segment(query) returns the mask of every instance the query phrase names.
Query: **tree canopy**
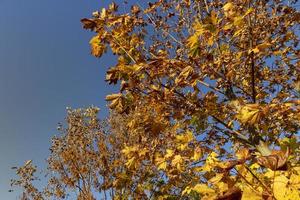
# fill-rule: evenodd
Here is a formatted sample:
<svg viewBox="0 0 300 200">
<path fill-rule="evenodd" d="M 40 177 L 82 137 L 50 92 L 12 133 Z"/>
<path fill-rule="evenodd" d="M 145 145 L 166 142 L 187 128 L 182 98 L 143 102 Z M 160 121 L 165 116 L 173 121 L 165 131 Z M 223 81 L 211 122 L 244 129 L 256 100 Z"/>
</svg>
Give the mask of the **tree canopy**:
<svg viewBox="0 0 300 200">
<path fill-rule="evenodd" d="M 94 107 L 83 109 L 69 109 L 65 124 L 59 127 L 62 134 L 53 138 L 50 156 L 48 160 L 49 185 L 40 192 L 34 185 L 36 167 L 29 161 L 16 170 L 20 178 L 11 183 L 24 188 L 23 199 L 34 199 L 65 198 L 72 194 L 79 200 L 106 199 L 210 199 L 220 200 L 241 199 L 291 200 L 300 199 L 300 165 L 299 161 L 300 101 L 300 59 L 299 30 L 300 14 L 297 1 L 263 0 L 236 0 L 232 1 L 210 0 L 158 0 L 147 4 L 143 3 L 131 5 L 125 2 L 119 5 L 112 3 L 108 7 L 93 13 L 91 18 L 85 18 L 81 20 L 83 27 L 95 33 L 90 42 L 92 56 L 99 57 L 106 53 L 113 53 L 117 62 L 107 70 L 106 82 L 120 85 L 119 93 L 106 95 L 111 113 L 107 120 L 99 120 L 97 116 L 98 109 Z"/>
</svg>

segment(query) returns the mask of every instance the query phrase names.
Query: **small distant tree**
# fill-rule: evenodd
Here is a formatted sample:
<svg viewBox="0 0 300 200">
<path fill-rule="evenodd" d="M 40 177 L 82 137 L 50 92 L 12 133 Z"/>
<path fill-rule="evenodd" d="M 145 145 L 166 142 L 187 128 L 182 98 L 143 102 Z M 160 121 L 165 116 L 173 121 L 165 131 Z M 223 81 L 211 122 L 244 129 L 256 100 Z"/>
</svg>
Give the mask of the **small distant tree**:
<svg viewBox="0 0 300 200">
<path fill-rule="evenodd" d="M 79 200 L 93 200 L 99 197 L 107 199 L 116 193 L 115 189 L 111 186 L 115 178 L 118 171 L 124 171 L 125 161 L 120 154 L 123 148 L 123 144 L 128 141 L 126 133 L 122 128 L 124 119 L 120 116 L 112 113 L 110 120 L 99 120 L 97 116 L 99 109 L 95 107 L 91 107 L 84 109 L 67 109 L 66 123 L 58 125 L 58 129 L 60 134 L 52 138 L 52 144 L 50 148 L 50 155 L 47 159 L 47 169 L 44 170 L 48 184 L 43 188 L 36 183 L 40 180 L 37 175 L 37 168 L 30 160 L 20 167 L 15 167 L 18 177 L 17 179 L 13 179 L 11 185 L 23 188 L 22 199 L 44 200 L 54 198 L 54 199 L 75 198 Z"/>
<path fill-rule="evenodd" d="M 83 27 L 96 33 L 90 41 L 91 53 L 98 58 L 108 51 L 116 56 L 117 64 L 107 70 L 106 80 L 110 84 L 120 84 L 120 91 L 116 94 L 111 94 L 106 97 L 112 112 L 106 128 L 101 128 L 97 119 L 95 109 L 69 111 L 68 126 L 61 137 L 54 138 L 49 161 L 49 170 L 57 174 L 50 179 L 51 190 L 40 193 L 35 189 L 31 189 L 31 184 L 18 169 L 22 181 L 16 183 L 24 187 L 25 194 L 34 199 L 40 199 L 42 194 L 54 195 L 59 198 L 66 197 L 69 191 L 78 191 L 77 199 L 212 199 L 220 200 L 231 199 L 266 199 L 289 200 L 300 199 L 299 129 L 300 125 L 300 73 L 299 24 L 300 20 L 299 5 L 296 1 L 264 0 L 236 0 L 232 1 L 210 0 L 159 0 L 146 4 L 142 3 L 129 6 L 125 1 L 122 8 L 112 2 L 109 7 L 93 13 L 93 17 L 82 19 Z M 31 177 L 31 171 L 26 170 L 26 176 Z"/>
</svg>

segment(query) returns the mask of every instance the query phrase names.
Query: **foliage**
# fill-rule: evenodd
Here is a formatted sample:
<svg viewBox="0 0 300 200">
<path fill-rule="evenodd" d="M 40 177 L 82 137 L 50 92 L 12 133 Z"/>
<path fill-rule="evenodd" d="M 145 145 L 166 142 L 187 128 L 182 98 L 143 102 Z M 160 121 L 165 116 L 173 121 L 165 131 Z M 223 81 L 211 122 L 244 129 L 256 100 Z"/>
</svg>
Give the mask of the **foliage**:
<svg viewBox="0 0 300 200">
<path fill-rule="evenodd" d="M 24 167 L 17 169 L 21 179 L 14 184 L 22 186 L 31 199 L 46 199 L 41 195 L 54 195 L 58 198 L 66 197 L 67 191 L 78 191 L 77 199 L 94 199 L 100 192 L 105 198 L 122 199 L 213 199 L 219 200 L 232 199 L 278 199 L 300 199 L 299 129 L 300 125 L 300 65 L 299 28 L 300 14 L 297 8 L 297 1 L 261 0 L 257 1 L 249 0 L 222 1 L 218 0 L 159 0 L 146 5 L 134 4 L 130 11 L 123 13 L 115 3 L 94 13 L 91 19 L 82 19 L 83 27 L 96 33 L 90 42 L 92 55 L 100 57 L 108 51 L 116 55 L 118 63 L 108 69 L 106 79 L 109 84 L 120 84 L 120 93 L 108 95 L 106 99 L 112 112 L 108 125 L 102 127 L 96 116 L 96 108 L 84 110 L 69 110 L 67 120 L 68 128 L 63 130 L 64 134 L 53 139 L 52 151 L 49 160 L 49 170 L 56 175 L 50 178 L 50 189 L 39 194 L 36 189 L 31 189 L 32 167 L 24 171 Z"/>
</svg>

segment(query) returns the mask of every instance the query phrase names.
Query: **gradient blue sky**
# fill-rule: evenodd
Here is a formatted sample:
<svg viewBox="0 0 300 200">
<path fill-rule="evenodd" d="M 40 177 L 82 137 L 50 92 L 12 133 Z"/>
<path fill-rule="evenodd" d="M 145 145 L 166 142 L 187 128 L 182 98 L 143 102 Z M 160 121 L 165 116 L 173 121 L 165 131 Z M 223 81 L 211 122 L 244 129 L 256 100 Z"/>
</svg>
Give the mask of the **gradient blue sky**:
<svg viewBox="0 0 300 200">
<path fill-rule="evenodd" d="M 103 117 L 107 114 L 106 102 L 103 98 L 114 89 L 104 82 L 105 74 L 104 68 L 113 64 L 113 57 L 109 55 L 99 60 L 91 56 L 88 41 L 93 34 L 81 28 L 80 19 L 91 15 L 91 13 L 109 3 L 111 1 L 88 0 L 0 0 L 0 133 L 0 200 L 16 200 L 17 193 L 8 193 L 10 181 L 14 174 L 10 167 L 20 165 L 26 160 L 31 159 L 38 165 L 44 165 L 44 160 L 48 155 L 48 150 L 50 143 L 50 138 L 57 133 L 56 128 L 58 122 L 63 120 L 65 115 L 65 109 L 68 105 L 73 108 L 84 107 L 91 105 L 99 106 L 103 111 Z"/>
</svg>

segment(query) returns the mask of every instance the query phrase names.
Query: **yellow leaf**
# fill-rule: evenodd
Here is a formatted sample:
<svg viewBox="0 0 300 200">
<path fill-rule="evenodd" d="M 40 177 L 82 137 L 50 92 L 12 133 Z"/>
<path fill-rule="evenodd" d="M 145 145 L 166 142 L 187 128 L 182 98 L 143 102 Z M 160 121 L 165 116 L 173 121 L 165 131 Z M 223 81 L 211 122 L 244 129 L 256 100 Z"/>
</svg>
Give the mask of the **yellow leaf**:
<svg viewBox="0 0 300 200">
<path fill-rule="evenodd" d="M 223 7 L 224 11 L 227 11 L 234 8 L 234 5 L 230 2 L 226 3 Z"/>
<path fill-rule="evenodd" d="M 191 193 L 192 189 L 190 186 L 188 186 L 182 191 L 182 195 L 189 194 Z"/>
<path fill-rule="evenodd" d="M 299 171 L 297 175 L 296 174 L 292 174 L 290 178 L 290 181 L 293 186 L 298 186 L 296 187 L 300 188 L 300 178 L 299 174 L 300 176 Z M 296 170 L 295 167 L 294 170 Z"/>
<path fill-rule="evenodd" d="M 246 12 L 243 17 L 244 17 L 253 12 L 255 10 L 253 8 L 249 8 Z"/>
<path fill-rule="evenodd" d="M 223 179 L 224 174 L 220 173 L 218 174 L 216 174 L 213 178 L 209 179 L 209 182 L 213 184 L 217 184 L 220 180 L 221 182 L 222 177 Z"/>
<path fill-rule="evenodd" d="M 233 24 L 238 27 L 242 26 L 244 21 L 243 22 L 243 17 L 241 16 L 236 16 L 238 17 L 234 17 L 234 23 Z"/>
<path fill-rule="evenodd" d="M 277 200 L 283 200 L 287 199 L 286 197 L 286 193 L 290 192 L 289 191 L 287 185 L 289 180 L 286 176 L 282 175 L 275 177 L 274 181 L 274 185 L 273 188 L 274 194 Z"/>
<path fill-rule="evenodd" d="M 225 31 L 229 30 L 233 28 L 233 24 L 231 23 L 227 23 L 223 28 L 224 32 Z"/>
<path fill-rule="evenodd" d="M 179 135 L 176 136 L 177 141 L 183 143 L 187 143 L 191 142 L 194 138 L 193 133 L 191 131 L 187 131 L 185 134 Z"/>
<path fill-rule="evenodd" d="M 146 149 L 142 149 L 138 151 L 139 156 L 145 156 L 149 151 Z"/>
<path fill-rule="evenodd" d="M 135 157 L 132 157 L 132 158 L 128 160 L 125 164 L 128 168 L 131 168 L 136 162 L 135 161 Z"/>
<path fill-rule="evenodd" d="M 233 38 L 239 35 L 243 32 L 243 29 L 237 29 L 239 30 L 235 31 L 233 37 L 232 35 Z"/>
<path fill-rule="evenodd" d="M 143 66 L 141 65 L 136 64 L 132 65 L 124 65 L 124 69 L 126 69 L 124 71 L 132 74 L 132 72 L 137 72 L 141 69 L 142 69 Z"/>
<path fill-rule="evenodd" d="M 31 164 L 32 162 L 32 160 L 27 160 L 29 161 L 25 161 L 27 162 L 23 165 L 26 166 L 27 166 Z"/>
<path fill-rule="evenodd" d="M 101 43 L 98 35 L 94 36 L 90 41 L 91 51 L 92 55 L 94 55 L 96 57 L 101 57 L 103 53 L 104 53 L 106 49 L 104 45 L 102 44 Z"/>
<path fill-rule="evenodd" d="M 196 23 L 194 23 L 193 27 L 196 32 L 196 33 L 198 36 L 202 35 L 205 31 L 205 30 L 202 23 L 200 21 L 196 21 Z"/>
<path fill-rule="evenodd" d="M 213 152 L 207 157 L 206 162 L 209 163 L 214 163 L 219 160 L 217 158 L 218 154 L 214 152 Z"/>
<path fill-rule="evenodd" d="M 238 119 L 244 124 L 252 124 L 252 125 L 256 123 L 260 120 L 261 115 L 260 108 L 258 104 L 248 104 L 241 108 L 241 109 L 238 115 L 237 114 L 237 119 Z"/>
<path fill-rule="evenodd" d="M 273 45 L 267 42 L 265 43 L 260 44 L 256 47 L 259 49 L 261 50 L 259 51 L 265 50 L 265 49 L 270 47 Z"/>
<path fill-rule="evenodd" d="M 244 149 L 240 149 L 236 154 L 237 158 L 240 159 L 247 159 L 245 158 L 249 157 L 249 150 L 246 148 L 242 148 Z"/>
<path fill-rule="evenodd" d="M 196 34 L 194 34 L 187 39 L 187 44 L 189 48 L 193 48 L 194 46 L 198 44 L 199 36 Z"/>
<path fill-rule="evenodd" d="M 289 191 L 284 198 L 284 200 L 299 200 L 300 198 L 300 194 L 299 189 L 290 189 Z M 280 200 L 282 199 L 277 199 Z"/>
<path fill-rule="evenodd" d="M 106 101 L 111 101 L 121 97 L 123 95 L 119 93 L 118 94 L 114 94 L 108 95 L 106 97 Z"/>
<path fill-rule="evenodd" d="M 157 200 L 166 200 L 170 199 L 170 196 L 172 199 L 172 196 L 170 195 L 162 195 L 164 196 L 159 196 L 158 195 Z"/>
<path fill-rule="evenodd" d="M 194 151 L 194 154 L 192 158 L 194 161 L 198 161 L 202 156 L 202 152 L 200 148 L 196 148 Z"/>
<path fill-rule="evenodd" d="M 183 161 L 182 157 L 180 156 L 182 155 L 176 155 L 172 161 L 172 165 L 174 166 L 178 164 L 181 164 Z"/>
<path fill-rule="evenodd" d="M 207 156 L 205 164 L 202 168 L 202 170 L 207 171 L 211 171 L 212 169 L 220 164 L 218 159 L 217 158 L 218 154 L 217 154 L 214 152 L 211 153 Z"/>
<path fill-rule="evenodd" d="M 179 75 L 177 79 L 175 80 L 175 84 L 176 82 L 178 83 L 179 81 L 183 79 L 187 79 L 189 75 L 190 76 L 193 72 L 193 68 L 190 66 L 186 66 L 188 67 L 185 67 Z"/>
<path fill-rule="evenodd" d="M 107 12 L 105 8 L 102 8 L 100 16 L 103 20 L 107 15 Z"/>
<path fill-rule="evenodd" d="M 187 133 L 181 135 L 177 135 L 176 138 L 176 142 L 180 143 L 177 145 L 177 149 L 178 148 L 181 150 L 185 150 L 187 147 L 190 141 L 191 142 L 194 138 L 193 133 L 191 131 L 187 131 Z"/>
<path fill-rule="evenodd" d="M 96 44 L 100 42 L 99 37 L 97 34 L 96 36 L 92 37 L 89 43 L 92 45 L 92 44 Z"/>
<path fill-rule="evenodd" d="M 246 186 L 241 190 L 243 191 L 242 196 L 242 200 L 260 200 L 264 199 L 262 197 L 259 193 L 256 192 L 258 191 L 253 191 L 252 189 L 247 186 Z"/>
<path fill-rule="evenodd" d="M 255 163 L 251 165 L 250 168 L 251 169 L 255 170 L 260 168 L 260 165 L 256 163 Z"/>
<path fill-rule="evenodd" d="M 255 53 L 259 53 L 260 50 L 257 48 L 255 48 L 249 51 L 251 54 L 251 52 Z"/>
<path fill-rule="evenodd" d="M 169 158 L 173 156 L 174 152 L 173 150 L 169 149 L 167 149 L 166 152 L 167 152 L 165 156 L 165 158 Z"/>
<path fill-rule="evenodd" d="M 111 105 L 110 103 L 109 108 L 113 109 L 118 106 L 119 102 L 120 104 L 119 98 L 112 100 Z"/>
<path fill-rule="evenodd" d="M 229 2 L 227 3 L 223 6 L 224 13 L 226 17 L 230 18 L 235 15 L 234 9 L 235 7 L 233 3 Z"/>
<path fill-rule="evenodd" d="M 213 25 L 217 25 L 218 21 L 217 14 L 214 10 L 210 12 L 212 13 L 211 14 L 210 18 Z"/>
<path fill-rule="evenodd" d="M 128 156 L 132 153 L 136 152 L 138 149 L 138 147 L 136 146 L 125 146 L 125 147 L 121 152 L 126 156 Z"/>
<path fill-rule="evenodd" d="M 157 154 L 154 156 L 156 157 L 155 160 L 157 166 L 159 170 L 166 170 L 167 166 L 167 163 L 164 158 L 163 158 L 159 156 L 161 155 Z"/>
<path fill-rule="evenodd" d="M 215 40 L 214 36 L 212 36 L 208 38 L 207 43 L 208 46 L 213 46 Z"/>
<path fill-rule="evenodd" d="M 229 187 L 228 189 L 228 184 L 227 184 L 223 182 L 220 182 L 220 181 L 216 183 L 212 183 L 215 184 L 216 187 L 217 185 L 219 193 L 225 193 L 223 192 L 228 191 Z"/>
<path fill-rule="evenodd" d="M 206 184 L 198 184 L 196 185 L 191 189 L 198 193 L 203 194 L 208 194 L 215 193 L 215 191 L 207 186 Z"/>
<path fill-rule="evenodd" d="M 263 52 L 267 49 L 271 47 L 272 45 L 272 44 L 265 42 L 267 43 L 263 43 L 258 45 L 253 49 L 249 51 L 255 53 Z"/>
<path fill-rule="evenodd" d="M 186 67 L 185 67 L 175 80 L 175 84 L 179 84 L 181 82 L 185 80 L 192 74 L 194 70 L 193 67 L 189 66 L 188 66 Z"/>
<path fill-rule="evenodd" d="M 165 161 L 163 162 L 158 165 L 158 169 L 161 170 L 166 170 L 167 166 L 167 162 Z"/>
</svg>

